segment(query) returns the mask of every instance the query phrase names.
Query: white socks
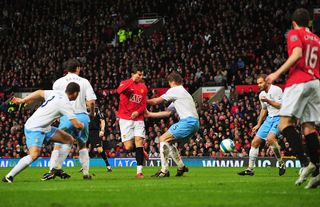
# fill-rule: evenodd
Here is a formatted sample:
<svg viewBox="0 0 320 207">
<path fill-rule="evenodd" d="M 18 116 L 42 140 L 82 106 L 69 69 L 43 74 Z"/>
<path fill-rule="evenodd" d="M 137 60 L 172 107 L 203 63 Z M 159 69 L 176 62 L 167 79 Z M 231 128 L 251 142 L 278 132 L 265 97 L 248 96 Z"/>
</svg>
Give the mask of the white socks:
<svg viewBox="0 0 320 207">
<path fill-rule="evenodd" d="M 84 148 L 85 149 L 81 149 L 79 152 L 79 160 L 81 164 L 83 171 L 83 175 L 89 175 L 89 156 L 88 149 Z"/>
<path fill-rule="evenodd" d="M 140 165 L 138 166 L 137 167 L 137 174 L 142 173 L 142 169 L 143 167 L 144 166 Z"/>
<path fill-rule="evenodd" d="M 64 161 L 67 157 L 71 149 L 71 146 L 73 145 L 67 144 L 62 144 L 60 149 L 59 151 L 59 155 L 57 161 L 56 169 L 61 169 L 62 167 L 62 165 Z"/>
<path fill-rule="evenodd" d="M 7 177 L 11 176 L 13 177 L 18 174 L 31 164 L 33 161 L 32 157 L 30 155 L 26 155 L 28 156 L 25 156 L 21 159 L 19 161 L 15 167 L 7 174 Z"/>
<path fill-rule="evenodd" d="M 276 142 L 274 142 L 271 146 L 272 148 L 276 158 L 279 163 L 280 161 L 281 163 L 282 159 L 280 151 L 280 147 L 278 143 Z"/>
<path fill-rule="evenodd" d="M 173 159 L 174 161 L 177 165 L 179 169 L 183 167 L 184 165 L 184 164 L 181 158 L 178 150 L 175 145 L 168 143 L 168 144 L 170 155 Z"/>
<path fill-rule="evenodd" d="M 161 166 L 162 166 L 161 171 L 165 173 L 166 171 L 167 173 L 169 165 L 168 163 L 169 155 L 170 155 L 176 164 L 177 164 L 178 168 L 182 168 L 184 165 L 184 164 L 179 154 L 179 153 L 178 149 L 174 145 L 167 142 L 160 142 L 160 148 Z"/>
<path fill-rule="evenodd" d="M 161 166 L 162 166 L 161 171 L 165 173 L 166 172 L 168 171 L 168 166 L 169 150 L 168 143 L 166 142 L 160 142 L 160 150 Z"/>
<path fill-rule="evenodd" d="M 51 157 L 49 163 L 49 167 L 50 171 L 52 170 L 53 166 L 55 166 L 57 162 L 59 154 L 59 150 L 53 150 L 51 154 Z"/>
<path fill-rule="evenodd" d="M 253 169 L 255 164 L 255 161 L 257 157 L 259 152 L 259 148 L 257 148 L 251 147 L 249 153 L 249 165 L 248 167 L 249 169 Z"/>
<path fill-rule="evenodd" d="M 73 145 L 67 144 L 62 144 L 60 149 L 58 150 L 53 150 L 51 156 L 50 163 L 49 167 L 51 171 L 53 168 L 57 169 L 61 169 L 64 161 L 68 155 L 71 149 L 71 146 Z"/>
</svg>

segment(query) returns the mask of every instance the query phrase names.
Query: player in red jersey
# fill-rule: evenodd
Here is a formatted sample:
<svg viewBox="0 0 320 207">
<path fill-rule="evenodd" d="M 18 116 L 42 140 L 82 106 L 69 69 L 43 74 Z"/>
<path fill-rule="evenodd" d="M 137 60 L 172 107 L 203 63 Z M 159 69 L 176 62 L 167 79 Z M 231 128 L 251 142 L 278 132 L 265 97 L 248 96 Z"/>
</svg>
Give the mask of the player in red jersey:
<svg viewBox="0 0 320 207">
<path fill-rule="evenodd" d="M 145 135 L 144 112 L 146 108 L 146 101 L 148 90 L 142 79 L 144 72 L 142 68 L 135 66 L 133 69 L 131 79 L 126 80 L 121 82 L 117 90 L 120 95 L 119 110 L 118 108 L 117 117 L 120 118 L 119 122 L 121 134 L 121 138 L 126 150 L 132 151 L 135 146 L 135 150 L 137 165 L 137 178 L 144 178 L 142 171 L 143 160 L 144 158 L 143 144 Z"/>
<path fill-rule="evenodd" d="M 319 162 L 319 155 L 320 151 L 318 135 L 315 129 L 315 122 L 320 122 L 320 58 L 320 38 L 311 32 L 307 27 L 310 19 L 309 12 L 305 9 L 300 8 L 295 11 L 292 16 L 292 21 L 293 29 L 288 32 L 287 40 L 288 54 L 289 58 L 278 70 L 267 77 L 267 81 L 271 83 L 275 80 L 282 74 L 289 70 L 289 72 L 283 96 L 282 105 L 280 112 L 280 117 L 279 129 L 289 141 L 297 155 L 303 167 L 300 172 L 300 175 L 295 185 L 300 185 L 306 180 L 309 175 L 313 175 L 309 182 L 305 187 L 306 189 L 315 188 L 320 185 Z M 301 134 L 297 131 L 294 126 L 296 119 L 300 119 L 302 126 L 310 159 L 310 162 L 304 154 L 301 138 Z"/>
</svg>

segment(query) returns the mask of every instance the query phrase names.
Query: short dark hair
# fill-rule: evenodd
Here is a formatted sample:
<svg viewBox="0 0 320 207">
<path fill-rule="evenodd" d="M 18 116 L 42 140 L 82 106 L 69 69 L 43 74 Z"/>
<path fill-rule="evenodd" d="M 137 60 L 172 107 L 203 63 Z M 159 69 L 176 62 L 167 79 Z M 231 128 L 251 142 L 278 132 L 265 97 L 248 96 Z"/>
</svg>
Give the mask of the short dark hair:
<svg viewBox="0 0 320 207">
<path fill-rule="evenodd" d="M 266 74 L 259 74 L 257 77 L 257 79 L 262 78 L 265 80 L 267 76 Z"/>
<path fill-rule="evenodd" d="M 68 72 L 72 72 L 72 73 L 76 72 L 76 69 L 81 65 L 80 61 L 74 58 L 70 59 L 69 59 L 63 63 L 63 69 L 67 70 Z"/>
<path fill-rule="evenodd" d="M 173 81 L 180 85 L 181 84 L 183 83 L 183 79 L 182 77 L 178 72 L 174 71 L 170 73 L 167 77 L 167 81 L 169 82 L 173 82 Z"/>
<path fill-rule="evenodd" d="M 143 74 L 145 70 L 143 66 L 138 64 L 134 64 L 132 67 L 131 73 L 136 74 L 138 72 L 143 72 Z"/>
<path fill-rule="evenodd" d="M 80 92 L 80 88 L 79 84 L 75 83 L 76 82 L 72 82 L 68 84 L 65 91 L 67 94 L 72 94 L 76 92 Z"/>
<path fill-rule="evenodd" d="M 310 17 L 308 10 L 303 8 L 300 8 L 296 9 L 292 15 L 291 19 L 296 22 L 298 26 L 304 27 L 308 27 L 309 23 Z"/>
</svg>

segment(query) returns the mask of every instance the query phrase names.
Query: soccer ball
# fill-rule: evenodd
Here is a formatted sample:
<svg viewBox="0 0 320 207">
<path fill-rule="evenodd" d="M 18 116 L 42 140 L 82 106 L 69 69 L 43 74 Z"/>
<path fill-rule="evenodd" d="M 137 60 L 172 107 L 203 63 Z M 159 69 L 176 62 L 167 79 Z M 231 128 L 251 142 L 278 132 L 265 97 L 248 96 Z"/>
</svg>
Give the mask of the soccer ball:
<svg viewBox="0 0 320 207">
<path fill-rule="evenodd" d="M 231 152 L 233 151 L 235 147 L 234 142 L 230 139 L 224 139 L 220 144 L 220 148 L 222 152 L 226 153 Z"/>
</svg>

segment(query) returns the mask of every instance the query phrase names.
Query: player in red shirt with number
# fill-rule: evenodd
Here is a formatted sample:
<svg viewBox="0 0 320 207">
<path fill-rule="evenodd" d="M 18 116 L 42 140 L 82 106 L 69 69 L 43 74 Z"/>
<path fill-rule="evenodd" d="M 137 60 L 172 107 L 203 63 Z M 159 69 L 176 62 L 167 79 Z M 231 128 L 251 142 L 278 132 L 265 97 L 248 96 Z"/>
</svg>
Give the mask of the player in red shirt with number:
<svg viewBox="0 0 320 207">
<path fill-rule="evenodd" d="M 121 138 L 126 150 L 132 151 L 135 145 L 135 150 L 137 165 L 137 178 L 145 178 L 142 172 L 143 160 L 145 154 L 143 150 L 143 144 L 145 135 L 144 112 L 146 108 L 146 101 L 148 90 L 142 79 L 144 72 L 141 67 L 134 66 L 132 73 L 131 79 L 126 80 L 121 82 L 117 90 L 120 95 L 119 110 L 118 108 L 117 117 L 120 118 L 119 123 L 121 134 Z"/>
<path fill-rule="evenodd" d="M 294 11 L 292 18 L 293 29 L 288 32 L 287 40 L 288 54 L 289 58 L 278 70 L 267 77 L 267 81 L 271 83 L 275 80 L 282 74 L 289 70 L 289 72 L 283 96 L 282 104 L 280 112 L 280 117 L 279 129 L 289 141 L 297 155 L 303 167 L 300 172 L 300 175 L 295 185 L 300 185 L 306 180 L 308 176 L 313 175 L 309 182 L 305 187 L 306 189 L 315 188 L 320 185 L 319 162 L 319 155 L 320 149 L 319 144 L 318 135 L 315 129 L 315 122 L 320 122 L 320 64 L 319 60 L 320 56 L 320 39 L 307 28 L 310 19 L 309 12 L 305 9 L 301 8 Z M 301 138 L 301 134 L 297 131 L 294 126 L 296 119 L 300 119 L 305 137 L 310 159 L 310 163 L 304 153 Z"/>
</svg>

